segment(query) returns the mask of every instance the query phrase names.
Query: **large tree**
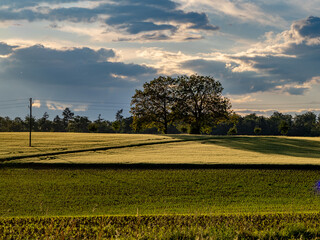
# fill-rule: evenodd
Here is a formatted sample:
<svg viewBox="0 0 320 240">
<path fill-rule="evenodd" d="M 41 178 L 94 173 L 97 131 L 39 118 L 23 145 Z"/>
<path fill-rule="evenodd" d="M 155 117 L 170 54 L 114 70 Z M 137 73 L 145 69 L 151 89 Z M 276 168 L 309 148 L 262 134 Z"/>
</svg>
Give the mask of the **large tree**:
<svg viewBox="0 0 320 240">
<path fill-rule="evenodd" d="M 143 90 L 137 90 L 132 99 L 131 106 L 132 104 L 131 112 L 133 115 L 133 127 L 138 130 L 148 127 L 156 126 L 162 132 L 167 133 L 168 125 L 175 121 L 184 123 L 190 125 L 191 133 L 199 133 L 209 129 L 220 120 L 227 117 L 230 111 L 231 106 L 229 100 L 222 96 L 222 87 L 220 82 L 210 77 L 195 75 L 189 76 L 180 76 L 176 78 L 166 77 L 159 77 L 150 82 L 143 85 Z"/>
<path fill-rule="evenodd" d="M 132 106 L 131 111 L 133 115 L 133 125 L 134 130 L 140 130 L 144 128 L 153 127 L 157 127 L 158 130 L 166 134 L 167 133 L 169 124 L 173 121 L 172 108 L 174 100 L 173 91 L 174 79 L 170 77 L 159 76 L 153 80 L 144 84 L 143 86 L 143 90 L 136 90 L 136 94 L 132 97 L 131 106 Z"/>
<path fill-rule="evenodd" d="M 227 119 L 230 113 L 231 105 L 229 99 L 222 96 L 223 87 L 220 82 L 209 76 L 190 75 L 192 76 L 180 76 L 177 78 L 175 90 L 175 116 L 187 123 L 190 124 L 190 133 L 198 134 L 202 132 L 210 132 L 212 126 L 219 122 L 220 120 Z"/>
</svg>

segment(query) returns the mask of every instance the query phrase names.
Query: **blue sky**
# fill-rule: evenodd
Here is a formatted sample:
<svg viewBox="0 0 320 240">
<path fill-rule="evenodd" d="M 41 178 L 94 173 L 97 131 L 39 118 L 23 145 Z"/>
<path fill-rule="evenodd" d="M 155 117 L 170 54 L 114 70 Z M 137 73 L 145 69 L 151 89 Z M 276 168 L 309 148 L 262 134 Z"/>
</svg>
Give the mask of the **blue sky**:
<svg viewBox="0 0 320 240">
<path fill-rule="evenodd" d="M 173 76 L 197 73 L 201 75 L 209 75 L 222 82 L 224 89 L 224 95 L 230 98 L 235 112 L 242 114 L 254 112 L 260 115 L 269 115 L 275 111 L 293 114 L 299 114 L 306 111 L 320 112 L 320 98 L 318 93 L 320 89 L 320 2 L 312 0 L 299 1 L 269 0 L 250 1 L 246 0 L 164 0 L 160 1 L 146 0 L 93 0 L 89 1 L 77 0 L 1 0 L 0 5 L 0 116 L 23 117 L 28 113 L 28 100 L 31 96 L 35 100 L 34 111 L 38 118 L 47 110 L 51 118 L 60 114 L 65 107 L 71 108 L 76 114 L 89 116 L 94 121 L 100 113 L 104 119 L 113 120 L 117 110 L 123 108 L 126 116 L 129 116 L 130 101 L 135 89 L 141 88 L 142 84 L 160 75 L 168 75 Z"/>
</svg>

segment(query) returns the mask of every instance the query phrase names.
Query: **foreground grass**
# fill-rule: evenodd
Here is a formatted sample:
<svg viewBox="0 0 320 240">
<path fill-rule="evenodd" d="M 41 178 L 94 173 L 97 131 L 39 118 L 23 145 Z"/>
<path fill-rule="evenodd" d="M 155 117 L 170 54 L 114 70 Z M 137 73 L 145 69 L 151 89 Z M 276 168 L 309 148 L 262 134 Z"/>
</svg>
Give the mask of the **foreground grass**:
<svg viewBox="0 0 320 240">
<path fill-rule="evenodd" d="M 51 166 L 47 168 L 21 168 L 1 167 L 0 172 L 0 217 L 27 216 L 72 216 L 105 215 L 168 214 L 213 214 L 283 212 L 311 212 L 320 211 L 320 198 L 315 189 L 316 184 L 320 177 L 320 170 L 279 170 L 245 169 L 110 169 L 78 168 L 74 165 L 66 168 L 55 168 Z"/>
<path fill-rule="evenodd" d="M 87 217 L 61 217 L 39 218 L 12 218 L 0 219 L 0 236 L 4 239 L 109 239 L 320 239 L 320 213 L 317 214 L 262 214 L 240 215 L 223 215 L 219 216 L 201 215 L 196 216 L 178 215 L 146 216 L 109 216 Z"/>
</svg>

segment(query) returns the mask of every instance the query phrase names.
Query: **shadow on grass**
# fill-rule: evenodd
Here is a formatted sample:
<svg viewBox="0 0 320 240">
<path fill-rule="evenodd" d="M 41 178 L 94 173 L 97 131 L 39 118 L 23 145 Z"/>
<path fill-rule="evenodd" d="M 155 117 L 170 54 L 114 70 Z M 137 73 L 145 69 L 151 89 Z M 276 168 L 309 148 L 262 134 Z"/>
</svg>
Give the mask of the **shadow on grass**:
<svg viewBox="0 0 320 240">
<path fill-rule="evenodd" d="M 320 159 L 320 141 L 315 141 L 307 139 L 298 139 L 282 137 L 244 136 L 219 136 L 213 137 L 205 136 L 203 139 L 201 136 L 175 135 L 173 137 L 183 140 L 192 139 L 196 141 L 207 144 L 213 144 L 225 147 L 241 150 L 257 152 L 265 154 L 276 154 L 290 156 L 295 157 L 318 158 Z"/>
<path fill-rule="evenodd" d="M 0 169 L 15 168 L 45 169 L 63 169 L 67 170 L 84 169 L 94 169 L 105 170 L 109 169 L 118 170 L 124 169 L 122 170 L 196 170 L 221 169 L 247 169 L 270 170 L 303 170 L 320 171 L 320 165 L 304 164 L 238 164 L 161 164 L 139 163 L 130 164 L 116 163 L 94 164 L 85 164 L 63 163 L 12 163 L 8 162 L 0 164 Z"/>
</svg>

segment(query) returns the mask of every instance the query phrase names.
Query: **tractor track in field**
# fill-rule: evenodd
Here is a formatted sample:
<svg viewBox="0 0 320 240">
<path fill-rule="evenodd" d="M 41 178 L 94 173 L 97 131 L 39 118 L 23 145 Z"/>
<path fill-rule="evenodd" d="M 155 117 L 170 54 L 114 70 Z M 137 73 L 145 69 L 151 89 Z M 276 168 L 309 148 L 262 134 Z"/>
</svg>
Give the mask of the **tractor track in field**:
<svg viewBox="0 0 320 240">
<path fill-rule="evenodd" d="M 95 151 L 103 151 L 115 149 L 127 148 L 145 146 L 162 144 L 175 143 L 182 142 L 197 141 L 197 139 L 180 139 L 176 140 L 164 141 L 159 142 L 141 143 L 125 145 L 117 146 L 101 147 L 85 149 L 72 150 L 53 152 L 45 153 L 41 153 L 25 155 L 13 156 L 2 158 L 0 158 L 0 162 L 3 162 L 15 160 L 30 158 L 39 157 L 43 157 L 50 156 L 67 154 L 74 153 L 90 152 L 90 151 L 94 152 Z"/>
</svg>

